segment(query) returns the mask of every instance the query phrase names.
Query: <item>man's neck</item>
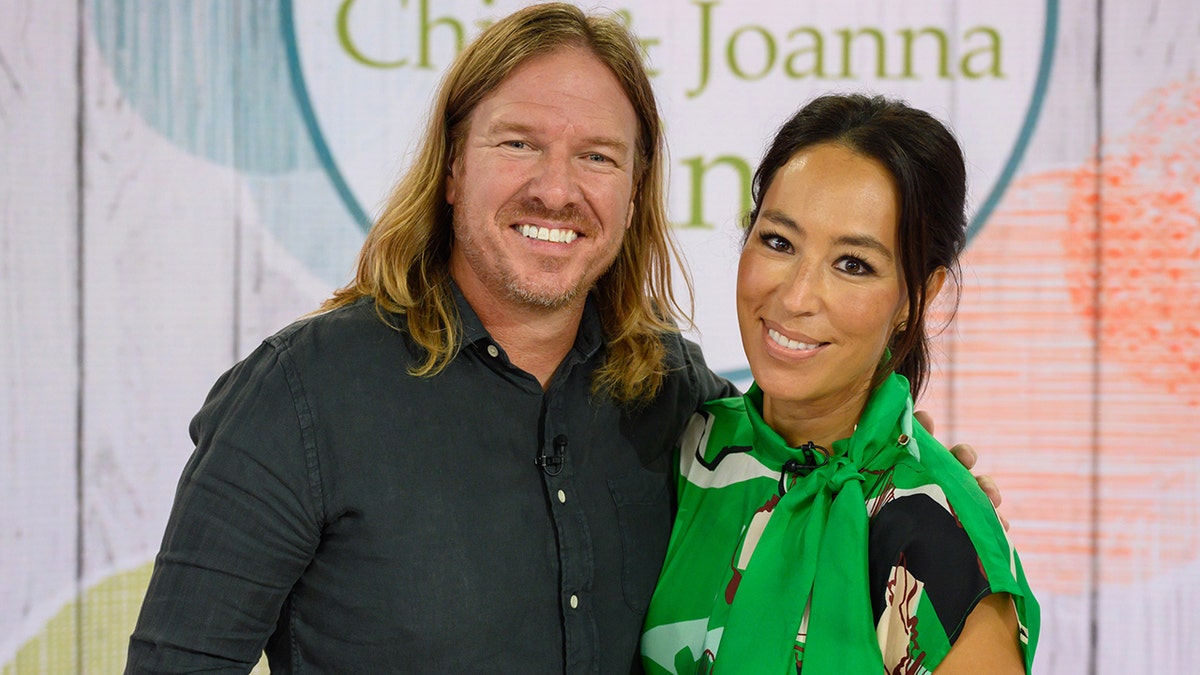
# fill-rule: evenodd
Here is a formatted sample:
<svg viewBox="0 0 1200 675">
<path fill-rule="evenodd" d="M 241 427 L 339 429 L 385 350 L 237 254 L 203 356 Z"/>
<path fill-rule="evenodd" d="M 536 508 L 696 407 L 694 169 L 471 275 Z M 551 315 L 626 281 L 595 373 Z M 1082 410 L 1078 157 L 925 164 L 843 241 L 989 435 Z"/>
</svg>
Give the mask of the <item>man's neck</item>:
<svg viewBox="0 0 1200 675">
<path fill-rule="evenodd" d="M 568 305 L 552 309 L 520 304 L 508 298 L 499 298 L 479 288 L 468 288 L 460 285 L 460 290 L 490 335 L 504 350 L 514 365 L 537 378 L 543 389 L 547 388 L 554 374 L 574 344 L 582 319 L 586 296 L 577 299 Z"/>
</svg>

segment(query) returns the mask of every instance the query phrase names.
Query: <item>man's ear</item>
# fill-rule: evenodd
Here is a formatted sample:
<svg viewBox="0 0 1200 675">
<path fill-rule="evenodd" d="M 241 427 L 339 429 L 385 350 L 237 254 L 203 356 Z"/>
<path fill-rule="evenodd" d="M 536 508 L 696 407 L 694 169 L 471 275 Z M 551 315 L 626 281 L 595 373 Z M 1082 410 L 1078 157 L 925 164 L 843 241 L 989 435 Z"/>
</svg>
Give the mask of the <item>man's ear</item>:
<svg viewBox="0 0 1200 675">
<path fill-rule="evenodd" d="M 452 157 L 448 164 L 444 189 L 444 196 L 447 204 L 453 205 L 455 201 L 457 193 L 458 169 L 456 159 Z"/>
<path fill-rule="evenodd" d="M 624 231 L 627 232 L 631 226 L 636 211 L 637 195 L 637 190 L 638 190 L 636 182 L 631 193 L 631 197 Z"/>
</svg>

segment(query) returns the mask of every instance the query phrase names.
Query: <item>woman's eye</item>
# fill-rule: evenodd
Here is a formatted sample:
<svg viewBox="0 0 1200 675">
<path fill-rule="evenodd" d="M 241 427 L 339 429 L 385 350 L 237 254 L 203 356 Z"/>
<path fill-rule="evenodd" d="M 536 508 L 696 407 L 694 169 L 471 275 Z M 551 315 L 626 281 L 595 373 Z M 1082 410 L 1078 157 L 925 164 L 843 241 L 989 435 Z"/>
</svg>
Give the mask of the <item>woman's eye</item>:
<svg viewBox="0 0 1200 675">
<path fill-rule="evenodd" d="M 593 162 L 600 163 L 604 163 L 609 161 L 607 157 L 600 153 L 590 153 L 586 155 L 588 160 Z"/>
<path fill-rule="evenodd" d="M 789 241 L 782 237 L 772 233 L 761 233 L 760 239 L 766 247 L 772 250 L 786 253 L 792 251 L 792 247 Z"/>
<path fill-rule="evenodd" d="M 844 257 L 835 264 L 835 267 L 849 274 L 857 276 L 865 275 L 873 273 L 873 268 L 867 263 L 859 258 L 851 257 Z"/>
</svg>

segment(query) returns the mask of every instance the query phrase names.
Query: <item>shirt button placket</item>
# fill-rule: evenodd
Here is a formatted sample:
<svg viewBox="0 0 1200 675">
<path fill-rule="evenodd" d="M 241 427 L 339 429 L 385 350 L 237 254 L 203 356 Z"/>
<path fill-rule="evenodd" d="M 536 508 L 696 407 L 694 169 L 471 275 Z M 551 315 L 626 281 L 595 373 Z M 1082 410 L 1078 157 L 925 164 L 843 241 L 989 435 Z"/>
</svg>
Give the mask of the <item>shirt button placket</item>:
<svg viewBox="0 0 1200 675">
<path fill-rule="evenodd" d="M 593 542 L 588 535 L 587 515 L 584 510 L 586 499 L 578 488 L 575 459 L 587 456 L 569 443 L 562 398 L 556 395 L 557 389 L 552 387 L 549 393 L 542 436 L 547 446 L 543 450 L 546 456 L 556 458 L 555 471 L 542 471 L 548 504 L 557 530 L 561 593 L 559 600 L 563 619 L 565 668 L 567 672 L 594 671 L 599 647 L 596 643 L 597 625 L 585 595 L 591 591 L 594 580 Z"/>
</svg>

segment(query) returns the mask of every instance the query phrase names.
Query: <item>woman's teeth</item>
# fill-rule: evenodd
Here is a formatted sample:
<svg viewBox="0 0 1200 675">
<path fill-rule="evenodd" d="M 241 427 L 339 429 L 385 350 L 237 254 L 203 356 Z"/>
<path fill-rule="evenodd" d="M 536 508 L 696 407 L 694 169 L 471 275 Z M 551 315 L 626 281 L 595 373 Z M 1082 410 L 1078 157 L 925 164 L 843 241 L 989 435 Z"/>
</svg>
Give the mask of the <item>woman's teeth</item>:
<svg viewBox="0 0 1200 675">
<path fill-rule="evenodd" d="M 808 344 L 787 338 L 777 331 L 773 329 L 768 329 L 768 336 L 777 344 L 791 350 L 809 350 L 814 349 L 820 346 L 819 344 Z"/>
</svg>

